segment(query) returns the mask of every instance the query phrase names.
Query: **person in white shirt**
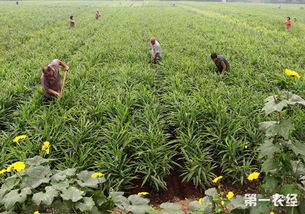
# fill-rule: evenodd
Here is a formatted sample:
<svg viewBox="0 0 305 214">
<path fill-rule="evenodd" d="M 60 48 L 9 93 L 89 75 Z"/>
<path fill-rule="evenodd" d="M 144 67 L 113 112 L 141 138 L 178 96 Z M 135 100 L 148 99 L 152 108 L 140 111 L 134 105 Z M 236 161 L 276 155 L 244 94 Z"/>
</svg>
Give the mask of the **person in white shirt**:
<svg viewBox="0 0 305 214">
<path fill-rule="evenodd" d="M 152 63 L 156 64 L 157 63 L 161 61 L 161 47 L 159 43 L 156 39 L 155 37 L 151 37 L 150 40 L 150 45 L 151 57 Z"/>
</svg>

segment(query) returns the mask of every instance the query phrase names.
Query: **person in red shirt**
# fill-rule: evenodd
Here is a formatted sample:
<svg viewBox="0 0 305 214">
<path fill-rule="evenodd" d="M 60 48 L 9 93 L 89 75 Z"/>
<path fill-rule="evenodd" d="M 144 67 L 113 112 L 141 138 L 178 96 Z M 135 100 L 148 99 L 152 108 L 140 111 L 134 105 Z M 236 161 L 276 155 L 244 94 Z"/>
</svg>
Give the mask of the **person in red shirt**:
<svg viewBox="0 0 305 214">
<path fill-rule="evenodd" d="M 287 29 L 290 30 L 292 29 L 292 22 L 290 17 L 287 17 L 287 19 L 284 23 Z"/>
</svg>

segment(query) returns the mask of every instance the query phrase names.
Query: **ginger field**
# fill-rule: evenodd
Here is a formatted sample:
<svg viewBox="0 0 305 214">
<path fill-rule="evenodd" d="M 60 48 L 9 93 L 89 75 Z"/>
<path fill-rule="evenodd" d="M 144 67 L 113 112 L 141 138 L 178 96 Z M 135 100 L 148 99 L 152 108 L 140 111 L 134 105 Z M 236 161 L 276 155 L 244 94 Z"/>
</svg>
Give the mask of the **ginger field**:
<svg viewBox="0 0 305 214">
<path fill-rule="evenodd" d="M 168 178 L 174 175 L 194 185 L 199 193 L 214 185 L 212 181 L 216 176 L 223 176 L 223 181 L 238 186 L 251 183 L 246 177 L 253 172 L 262 172 L 258 185 L 274 172 L 273 180 L 266 184 L 274 187 L 274 192 L 278 186 L 289 183 L 291 192 L 299 181 L 289 174 L 285 182 L 276 177 L 293 168 L 293 162 L 304 167 L 305 157 L 305 111 L 303 105 L 296 105 L 268 115 L 263 110 L 266 98 L 275 95 L 279 96 L 286 90 L 305 99 L 305 39 L 305 14 L 302 5 L 284 5 L 279 9 L 277 4 L 215 3 L 193 2 L 117 1 L 20 1 L 18 7 L 15 2 L 0 1 L 0 171 L 14 162 L 37 156 L 53 159 L 51 163 L 52 168 L 61 170 L 69 168 L 102 172 L 106 179 L 102 188 L 126 191 L 138 186 L 149 192 L 156 192 L 168 188 Z M 61 100 L 45 102 L 40 84 L 41 68 L 57 58 L 66 63 L 70 68 L 65 85 L 65 90 Z M 284 119 L 289 118 L 289 126 L 282 127 L 280 134 L 287 131 L 283 138 L 299 144 L 294 147 L 279 148 L 278 144 L 264 143 L 267 137 L 273 136 L 260 128 L 261 122 Z M 161 65 L 150 65 L 149 40 L 154 35 L 162 46 L 163 56 Z M 224 56 L 230 63 L 231 69 L 226 75 L 217 75 L 209 55 L 215 52 Z M 297 19 L 291 32 L 282 25 L 287 16 Z M 285 75 L 284 69 L 290 69 L 300 73 L 300 79 Z M 41 149 L 44 141 L 50 141 L 50 151 L 47 155 Z M 76 19 L 76 28 L 69 28 L 69 15 Z M 26 134 L 25 138 L 13 143 L 14 137 Z M 101 12 L 101 19 L 95 20 L 96 8 Z M 292 162 L 285 169 L 279 160 Z M 4 182 L 5 175 L 0 175 L 0 182 Z M 275 140 L 281 139 L 272 132 Z"/>
</svg>

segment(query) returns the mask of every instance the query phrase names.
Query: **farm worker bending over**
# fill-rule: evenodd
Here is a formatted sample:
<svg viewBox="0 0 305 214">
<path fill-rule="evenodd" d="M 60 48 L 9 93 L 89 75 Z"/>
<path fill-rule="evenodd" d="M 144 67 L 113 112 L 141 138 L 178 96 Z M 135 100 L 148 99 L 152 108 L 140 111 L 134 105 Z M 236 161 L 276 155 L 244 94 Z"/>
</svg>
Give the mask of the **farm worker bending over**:
<svg viewBox="0 0 305 214">
<path fill-rule="evenodd" d="M 75 18 L 74 20 L 73 16 L 70 16 L 70 27 L 75 27 Z"/>
<path fill-rule="evenodd" d="M 98 20 L 101 15 L 100 14 L 98 9 L 96 12 L 96 20 Z"/>
<path fill-rule="evenodd" d="M 41 84 L 44 91 L 45 98 L 48 100 L 51 100 L 55 95 L 58 99 L 61 95 L 60 93 L 61 87 L 61 76 L 59 72 L 59 66 L 62 66 L 66 72 L 67 71 L 69 70 L 69 67 L 61 61 L 57 59 L 55 59 L 47 66 L 42 68 L 42 71 L 43 73 L 40 79 L 41 80 Z"/>
<path fill-rule="evenodd" d="M 161 47 L 159 43 L 156 39 L 155 37 L 151 37 L 150 40 L 150 47 L 151 55 L 152 63 L 156 64 L 158 62 L 161 60 Z"/>
<path fill-rule="evenodd" d="M 215 69 L 216 72 L 220 74 L 226 73 L 225 72 L 230 70 L 230 66 L 227 60 L 222 56 L 215 54 L 217 53 L 212 53 L 214 54 L 211 54 L 211 58 L 214 62 L 216 66 Z"/>
<path fill-rule="evenodd" d="M 287 19 L 284 23 L 287 29 L 290 30 L 292 29 L 292 22 L 290 17 L 287 17 Z"/>
</svg>

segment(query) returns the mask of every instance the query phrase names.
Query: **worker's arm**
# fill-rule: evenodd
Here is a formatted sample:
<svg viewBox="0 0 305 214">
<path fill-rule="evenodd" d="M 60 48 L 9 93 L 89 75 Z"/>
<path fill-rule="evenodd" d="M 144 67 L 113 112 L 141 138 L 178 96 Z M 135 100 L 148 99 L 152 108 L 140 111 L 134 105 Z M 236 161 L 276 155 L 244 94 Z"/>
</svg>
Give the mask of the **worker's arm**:
<svg viewBox="0 0 305 214">
<path fill-rule="evenodd" d="M 225 63 L 223 62 L 225 61 L 222 61 L 220 62 L 223 69 L 222 69 L 221 73 L 224 73 L 226 71 L 227 67 Z"/>
<path fill-rule="evenodd" d="M 61 96 L 60 93 L 59 93 L 52 89 L 48 89 L 47 92 L 54 95 L 59 98 Z"/>
<path fill-rule="evenodd" d="M 66 64 L 59 60 L 59 65 L 61 65 L 64 69 L 66 71 L 70 70 L 69 69 L 69 68 Z"/>
<path fill-rule="evenodd" d="M 159 52 L 156 52 L 154 55 L 154 59 L 155 59 L 160 56 Z"/>
<path fill-rule="evenodd" d="M 151 57 L 151 60 L 154 61 L 155 61 L 156 58 L 154 53 Z"/>
<path fill-rule="evenodd" d="M 152 58 L 155 59 L 156 57 L 156 53 L 153 53 Z"/>
<path fill-rule="evenodd" d="M 151 57 L 152 61 L 155 61 L 157 58 L 159 54 L 160 53 L 156 53 L 154 52 Z"/>
</svg>

